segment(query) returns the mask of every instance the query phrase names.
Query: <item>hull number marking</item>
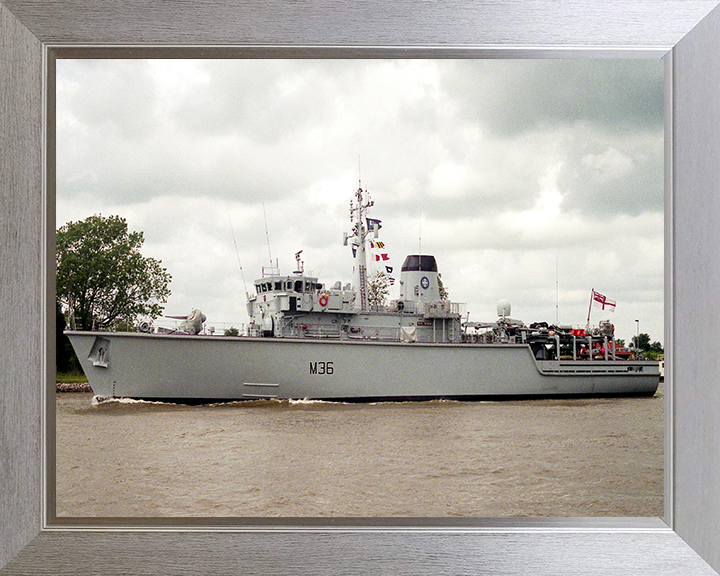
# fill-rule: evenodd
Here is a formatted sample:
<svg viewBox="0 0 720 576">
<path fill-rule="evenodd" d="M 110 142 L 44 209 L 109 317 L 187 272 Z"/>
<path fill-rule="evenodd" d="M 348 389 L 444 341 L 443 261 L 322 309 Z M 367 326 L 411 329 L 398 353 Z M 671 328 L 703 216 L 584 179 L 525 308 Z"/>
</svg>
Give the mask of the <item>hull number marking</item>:
<svg viewBox="0 0 720 576">
<path fill-rule="evenodd" d="M 331 375 L 334 373 L 334 369 L 333 362 L 328 362 L 321 361 L 317 362 L 310 362 L 310 375 Z"/>
</svg>

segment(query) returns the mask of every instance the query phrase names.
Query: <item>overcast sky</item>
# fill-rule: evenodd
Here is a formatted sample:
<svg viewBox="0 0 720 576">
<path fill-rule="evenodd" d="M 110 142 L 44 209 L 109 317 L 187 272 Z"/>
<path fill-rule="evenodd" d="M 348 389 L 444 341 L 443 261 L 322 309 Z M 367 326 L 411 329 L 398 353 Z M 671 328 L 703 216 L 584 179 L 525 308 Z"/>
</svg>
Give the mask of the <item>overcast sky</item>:
<svg viewBox="0 0 720 576">
<path fill-rule="evenodd" d="M 281 273 L 290 274 L 295 267 L 294 253 L 302 249 L 306 269 L 328 285 L 352 280 L 351 249 L 342 246 L 343 232 L 350 230 L 348 207 L 360 177 L 376 204 L 369 216 L 382 220 L 380 235 L 397 273 L 407 253 L 433 253 L 452 301 L 466 303 L 471 321 L 495 320 L 498 300 L 510 299 L 513 318 L 585 326 L 592 287 L 618 303 L 614 315 L 593 308 L 591 323 L 610 318 L 616 325 L 616 336 L 630 340 L 637 328 L 663 343 L 663 66 L 661 60 L 57 60 L 57 226 L 96 214 L 121 216 L 145 235 L 144 255 L 160 259 L 173 277 L 165 314 L 180 315 L 198 307 L 218 327 L 247 323 L 244 280 L 250 290 L 262 267 L 278 259 Z"/>
</svg>

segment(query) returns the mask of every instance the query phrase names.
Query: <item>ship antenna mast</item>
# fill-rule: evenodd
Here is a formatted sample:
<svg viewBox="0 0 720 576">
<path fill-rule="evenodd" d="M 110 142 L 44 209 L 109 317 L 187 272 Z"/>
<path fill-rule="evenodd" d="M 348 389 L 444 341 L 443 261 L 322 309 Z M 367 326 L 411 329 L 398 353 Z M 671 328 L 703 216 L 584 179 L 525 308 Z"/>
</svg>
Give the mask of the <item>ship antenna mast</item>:
<svg viewBox="0 0 720 576">
<path fill-rule="evenodd" d="M 418 252 L 419 256 L 423 255 L 422 254 L 422 211 L 421 209 L 419 216 L 419 221 Z"/>
<path fill-rule="evenodd" d="M 239 252 L 234 232 L 234 228 L 230 216 L 228 216 L 229 220 L 235 248 L 237 258 L 245 291 L 246 297 L 249 296 L 243 270 L 240 259 Z"/>
<path fill-rule="evenodd" d="M 359 179 L 359 186 L 355 194 L 356 204 L 351 199 L 350 208 L 350 212 L 351 222 L 353 223 L 352 236 L 346 239 L 352 240 L 353 255 L 356 260 L 355 273 L 355 277 L 359 290 L 360 299 L 359 306 L 361 311 L 366 311 L 368 307 L 367 282 L 366 238 L 369 231 L 365 224 L 367 209 L 373 206 L 374 202 L 370 198 L 368 193 L 362 189 Z"/>
<path fill-rule="evenodd" d="M 273 265 L 273 264 L 270 246 L 269 234 L 268 230 L 267 219 L 264 200 L 262 204 L 263 206 L 263 211 L 265 228 L 267 244 L 268 249 L 269 259 L 271 270 Z"/>
<path fill-rule="evenodd" d="M 559 281 L 558 283 L 559 261 L 559 257 L 556 256 L 556 280 L 555 284 L 556 300 L 556 325 L 559 324 L 559 299 L 558 289 Z"/>
</svg>

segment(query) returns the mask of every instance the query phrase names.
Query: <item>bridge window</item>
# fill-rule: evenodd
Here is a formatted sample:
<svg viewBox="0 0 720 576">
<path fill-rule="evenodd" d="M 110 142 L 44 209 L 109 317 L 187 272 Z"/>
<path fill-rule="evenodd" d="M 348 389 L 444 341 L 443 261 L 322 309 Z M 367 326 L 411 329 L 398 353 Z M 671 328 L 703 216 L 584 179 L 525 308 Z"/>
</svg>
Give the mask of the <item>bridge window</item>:
<svg viewBox="0 0 720 576">
<path fill-rule="evenodd" d="M 437 264 L 433 255 L 408 255 L 402 265 L 401 271 L 418 271 L 437 272 Z"/>
</svg>

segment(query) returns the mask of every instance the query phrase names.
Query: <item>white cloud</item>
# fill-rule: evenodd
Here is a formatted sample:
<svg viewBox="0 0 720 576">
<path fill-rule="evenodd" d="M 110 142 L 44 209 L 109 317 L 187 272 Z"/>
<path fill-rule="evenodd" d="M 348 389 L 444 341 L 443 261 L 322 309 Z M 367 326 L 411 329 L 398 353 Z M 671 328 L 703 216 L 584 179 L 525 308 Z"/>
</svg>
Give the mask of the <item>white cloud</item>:
<svg viewBox="0 0 720 576">
<path fill-rule="evenodd" d="M 438 198 L 444 198 L 448 200 L 456 200 L 464 197 L 477 186 L 477 179 L 472 166 L 464 165 L 450 161 L 445 161 L 436 165 L 430 172 L 429 176 L 428 191 L 431 196 Z"/>
</svg>

